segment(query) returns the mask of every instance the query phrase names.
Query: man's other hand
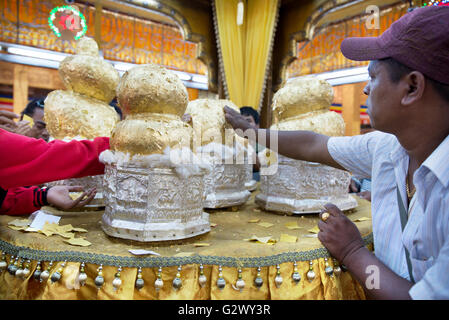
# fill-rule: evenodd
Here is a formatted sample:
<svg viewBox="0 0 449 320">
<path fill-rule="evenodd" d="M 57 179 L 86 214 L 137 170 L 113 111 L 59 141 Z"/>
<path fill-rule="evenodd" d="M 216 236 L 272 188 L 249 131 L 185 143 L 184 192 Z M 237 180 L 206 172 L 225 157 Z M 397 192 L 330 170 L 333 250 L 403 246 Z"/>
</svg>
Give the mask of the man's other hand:
<svg viewBox="0 0 449 320">
<path fill-rule="evenodd" d="M 359 231 L 355 224 L 337 207 L 332 204 L 326 204 L 324 212 L 319 215 L 321 219 L 318 223 L 319 232 L 318 237 L 324 246 L 328 249 L 329 253 L 341 263 L 345 264 L 345 259 L 349 258 L 352 254 L 364 246 L 364 244 Z M 328 214 L 327 219 L 323 219 L 323 214 L 327 212 Z"/>
<path fill-rule="evenodd" d="M 227 106 L 225 106 L 224 109 L 225 119 L 240 136 L 243 136 L 243 132 L 244 132 L 249 129 L 257 130 L 256 129 L 258 128 L 253 127 L 240 113 L 234 110 Z"/>
<path fill-rule="evenodd" d="M 96 192 L 96 188 L 83 192 L 79 197 L 74 200 L 70 197 L 70 192 L 79 192 L 84 191 L 82 186 L 53 186 L 48 190 L 47 197 L 47 201 L 52 205 L 56 207 L 64 210 L 68 210 L 74 208 L 82 207 L 88 204 L 95 196 Z"/>
<path fill-rule="evenodd" d="M 5 110 L 0 110 L 0 128 L 12 132 L 17 128 L 17 125 L 15 121 L 14 123 L 14 119 L 18 119 L 20 117 L 16 114 Z"/>
</svg>

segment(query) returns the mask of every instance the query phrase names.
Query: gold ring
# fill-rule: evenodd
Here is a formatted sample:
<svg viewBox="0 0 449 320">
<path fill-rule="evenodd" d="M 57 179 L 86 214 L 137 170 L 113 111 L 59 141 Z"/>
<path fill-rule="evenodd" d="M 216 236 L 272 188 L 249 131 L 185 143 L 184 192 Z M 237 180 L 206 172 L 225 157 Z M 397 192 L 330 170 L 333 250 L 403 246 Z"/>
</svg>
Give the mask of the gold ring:
<svg viewBox="0 0 449 320">
<path fill-rule="evenodd" d="M 327 212 L 323 212 L 325 213 L 322 213 L 321 218 L 322 221 L 326 221 L 329 217 L 331 215 Z"/>
</svg>

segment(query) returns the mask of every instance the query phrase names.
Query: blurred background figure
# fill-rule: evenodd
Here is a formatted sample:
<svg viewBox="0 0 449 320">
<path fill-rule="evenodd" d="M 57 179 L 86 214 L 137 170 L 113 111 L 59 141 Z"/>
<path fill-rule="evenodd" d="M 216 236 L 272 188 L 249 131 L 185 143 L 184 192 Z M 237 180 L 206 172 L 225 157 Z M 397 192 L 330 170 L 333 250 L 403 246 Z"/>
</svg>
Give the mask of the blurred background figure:
<svg viewBox="0 0 449 320">
<path fill-rule="evenodd" d="M 15 133 L 16 133 L 35 138 L 42 139 L 48 143 L 50 136 L 46 128 L 46 124 L 44 120 L 44 102 L 45 98 L 37 98 L 28 103 L 25 109 L 22 111 L 20 120 L 22 121 L 18 123 L 18 127 Z M 24 125 L 23 121 L 27 121 L 28 127 Z"/>
</svg>

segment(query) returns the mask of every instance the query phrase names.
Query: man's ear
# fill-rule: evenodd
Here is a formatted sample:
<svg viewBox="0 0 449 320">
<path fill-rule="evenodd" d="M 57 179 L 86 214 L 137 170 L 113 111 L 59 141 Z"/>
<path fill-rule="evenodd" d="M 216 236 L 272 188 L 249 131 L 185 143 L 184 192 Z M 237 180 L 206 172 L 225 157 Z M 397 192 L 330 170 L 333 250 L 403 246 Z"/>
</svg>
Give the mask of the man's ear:
<svg viewBox="0 0 449 320">
<path fill-rule="evenodd" d="M 404 90 L 404 94 L 401 100 L 402 104 L 407 106 L 412 104 L 421 99 L 424 93 L 426 84 L 425 77 L 420 71 L 414 71 L 405 76 L 401 80 Z"/>
</svg>

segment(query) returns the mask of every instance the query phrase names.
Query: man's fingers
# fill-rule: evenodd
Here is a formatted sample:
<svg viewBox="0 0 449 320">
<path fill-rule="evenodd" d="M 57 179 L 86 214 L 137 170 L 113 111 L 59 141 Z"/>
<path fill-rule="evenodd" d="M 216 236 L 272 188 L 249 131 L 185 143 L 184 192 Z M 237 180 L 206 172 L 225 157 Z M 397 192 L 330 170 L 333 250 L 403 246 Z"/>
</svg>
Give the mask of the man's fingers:
<svg viewBox="0 0 449 320">
<path fill-rule="evenodd" d="M 12 119 L 19 118 L 19 115 L 16 114 L 12 112 L 4 110 L 0 110 L 0 116 L 6 117 Z"/>
<path fill-rule="evenodd" d="M 96 195 L 96 191 L 91 191 L 87 198 L 83 200 L 79 203 L 78 202 L 77 207 L 82 207 L 91 202 L 95 196 Z"/>
<path fill-rule="evenodd" d="M 73 201 L 70 207 L 71 208 L 77 207 L 78 205 L 82 200 L 88 193 L 89 192 L 83 192 L 82 195 L 77 198 L 78 199 L 73 200 Z"/>
<path fill-rule="evenodd" d="M 327 224 L 324 222 L 320 220 L 319 222 L 318 220 L 318 229 L 321 231 L 325 231 L 327 227 Z"/>
<path fill-rule="evenodd" d="M 14 121 L 9 118 L 0 115 L 0 123 L 6 125 L 6 124 L 9 125 L 16 127 L 17 125 Z"/>
<path fill-rule="evenodd" d="M 0 124 L 0 128 L 2 129 L 10 132 L 13 131 L 13 130 L 14 129 L 9 126 Z"/>
<path fill-rule="evenodd" d="M 240 113 L 233 109 L 227 106 L 224 107 L 225 116 L 226 114 L 231 115 L 240 115 Z"/>
<path fill-rule="evenodd" d="M 335 204 L 327 203 L 329 204 L 324 205 L 325 212 L 327 212 L 331 215 L 333 216 L 337 216 L 343 213 L 342 212 L 337 206 L 333 205 Z"/>
<path fill-rule="evenodd" d="M 84 191 L 84 188 L 81 186 L 68 186 L 67 188 L 69 192 L 71 192 L 78 191 L 76 192 Z"/>
</svg>

